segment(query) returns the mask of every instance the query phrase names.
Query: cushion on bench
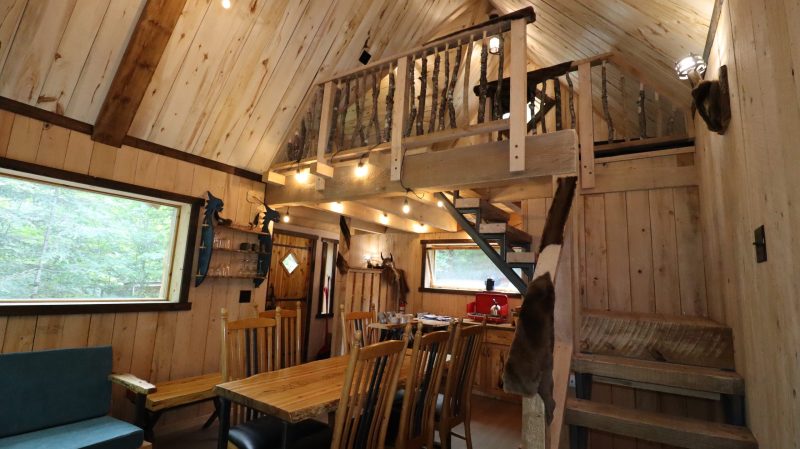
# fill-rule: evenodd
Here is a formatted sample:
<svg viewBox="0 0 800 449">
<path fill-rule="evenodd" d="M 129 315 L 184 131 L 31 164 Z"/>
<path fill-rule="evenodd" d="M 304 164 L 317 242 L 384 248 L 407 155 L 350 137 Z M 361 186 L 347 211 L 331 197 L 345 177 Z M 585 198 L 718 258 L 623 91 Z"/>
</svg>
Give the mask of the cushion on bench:
<svg viewBox="0 0 800 449">
<path fill-rule="evenodd" d="M 100 347 L 43 351 L 0 355 L 0 397 L 6 406 L 0 407 L 0 438 L 12 435 L 16 435 L 108 415 L 111 398 L 111 386 L 108 379 L 112 366 L 112 347 Z"/>
<path fill-rule="evenodd" d="M 43 449 L 48 448 L 71 449 L 85 448 L 90 449 L 137 449 L 143 444 L 143 432 L 140 428 L 119 420 L 105 416 L 45 429 L 5 438 L 0 438 L 0 447 L 10 449 Z"/>
</svg>

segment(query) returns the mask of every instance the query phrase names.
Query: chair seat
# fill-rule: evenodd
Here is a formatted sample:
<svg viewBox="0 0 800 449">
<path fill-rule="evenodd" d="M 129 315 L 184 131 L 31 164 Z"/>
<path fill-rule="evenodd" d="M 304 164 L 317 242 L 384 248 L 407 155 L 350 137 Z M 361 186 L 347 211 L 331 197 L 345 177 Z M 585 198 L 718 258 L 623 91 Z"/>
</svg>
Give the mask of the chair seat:
<svg viewBox="0 0 800 449">
<path fill-rule="evenodd" d="M 229 432 L 228 441 L 240 449 L 275 449 L 281 447 L 284 425 L 282 421 L 273 417 L 263 417 L 252 421 L 232 427 Z M 318 449 L 330 447 L 332 436 L 332 431 L 328 425 L 315 420 L 307 420 L 294 424 L 289 424 L 287 433 L 288 443 L 287 447 L 294 449 Z"/>
<path fill-rule="evenodd" d="M 137 449 L 143 444 L 143 433 L 142 429 L 111 417 L 106 416 L 54 427 L 5 438 L 0 438 L 0 447 L 10 449 L 39 449 L 44 448 L 77 449 L 81 448 L 94 449 Z"/>
</svg>

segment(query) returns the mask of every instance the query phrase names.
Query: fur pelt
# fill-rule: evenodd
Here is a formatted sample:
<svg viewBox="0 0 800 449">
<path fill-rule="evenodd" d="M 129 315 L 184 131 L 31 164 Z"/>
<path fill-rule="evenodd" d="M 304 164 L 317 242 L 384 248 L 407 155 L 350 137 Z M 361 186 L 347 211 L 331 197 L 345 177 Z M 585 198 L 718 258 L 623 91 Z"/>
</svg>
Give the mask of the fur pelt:
<svg viewBox="0 0 800 449">
<path fill-rule="evenodd" d="M 504 390 L 509 393 L 532 397 L 538 393 L 544 401 L 547 423 L 551 422 L 555 405 L 553 397 L 553 372 L 554 326 L 553 318 L 555 295 L 551 275 L 547 273 L 533 280 L 528 286 L 518 319 L 514 338 L 510 350 L 510 354 L 503 373 Z"/>
</svg>

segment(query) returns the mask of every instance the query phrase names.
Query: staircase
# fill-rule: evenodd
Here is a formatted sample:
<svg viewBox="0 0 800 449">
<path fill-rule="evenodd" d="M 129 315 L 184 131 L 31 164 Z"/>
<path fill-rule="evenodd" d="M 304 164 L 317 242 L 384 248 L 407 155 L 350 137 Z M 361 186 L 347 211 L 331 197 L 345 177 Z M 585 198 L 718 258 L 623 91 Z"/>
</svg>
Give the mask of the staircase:
<svg viewBox="0 0 800 449">
<path fill-rule="evenodd" d="M 588 428 L 642 440 L 684 448 L 705 449 L 754 449 L 759 446 L 750 431 L 745 427 L 744 408 L 745 380 L 733 371 L 732 338 L 729 328 L 703 318 L 668 317 L 643 314 L 625 314 L 605 312 L 585 312 L 581 328 L 580 348 L 584 352 L 573 355 L 572 370 L 575 374 L 576 398 L 566 402 L 565 422 L 570 425 L 570 449 L 586 449 L 588 442 Z M 725 419 L 724 424 L 628 408 L 591 401 L 592 382 L 630 387 L 638 389 L 721 401 Z"/>
<path fill-rule="evenodd" d="M 536 260 L 536 255 L 531 249 L 533 239 L 530 235 L 508 224 L 509 214 L 481 198 L 463 198 L 455 195 L 452 204 L 442 193 L 436 193 L 437 198 L 443 202 L 446 208 L 460 226 L 489 258 L 493 263 L 523 296 L 526 292 L 527 284 L 514 269 L 521 269 L 528 279 L 532 277 Z"/>
</svg>

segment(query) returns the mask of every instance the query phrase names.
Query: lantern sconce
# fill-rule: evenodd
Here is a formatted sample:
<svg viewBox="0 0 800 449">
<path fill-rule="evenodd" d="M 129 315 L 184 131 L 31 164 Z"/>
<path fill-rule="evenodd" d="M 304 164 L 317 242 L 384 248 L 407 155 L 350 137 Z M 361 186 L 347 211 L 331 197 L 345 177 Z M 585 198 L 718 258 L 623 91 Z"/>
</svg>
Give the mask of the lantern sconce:
<svg viewBox="0 0 800 449">
<path fill-rule="evenodd" d="M 724 134 L 731 120 L 729 89 L 726 65 L 719 67 L 718 80 L 708 80 L 702 79 L 708 66 L 700 55 L 691 54 L 677 62 L 675 68 L 678 78 L 682 80 L 689 80 L 692 86 L 693 106 L 706 124 L 709 130 L 720 134 Z"/>
<path fill-rule="evenodd" d="M 491 54 L 496 55 L 500 53 L 500 48 L 501 38 L 498 36 L 492 36 L 489 40 L 488 52 Z"/>
</svg>

